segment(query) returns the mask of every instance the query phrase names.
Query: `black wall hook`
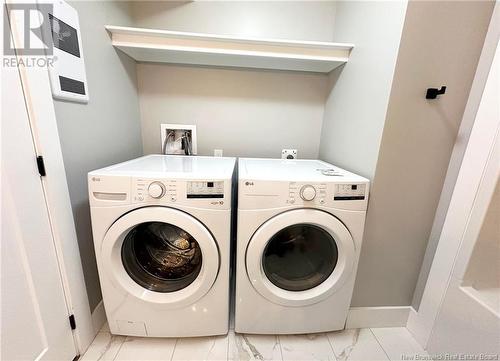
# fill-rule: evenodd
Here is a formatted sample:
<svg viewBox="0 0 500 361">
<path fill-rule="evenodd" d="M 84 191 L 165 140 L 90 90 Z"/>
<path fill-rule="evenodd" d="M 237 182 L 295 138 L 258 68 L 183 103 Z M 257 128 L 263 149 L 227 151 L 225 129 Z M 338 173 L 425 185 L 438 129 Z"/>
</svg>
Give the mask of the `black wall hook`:
<svg viewBox="0 0 500 361">
<path fill-rule="evenodd" d="M 436 99 L 438 95 L 440 95 L 445 94 L 446 90 L 446 86 L 442 86 L 440 89 L 434 88 L 428 88 L 426 94 L 426 99 Z"/>
</svg>

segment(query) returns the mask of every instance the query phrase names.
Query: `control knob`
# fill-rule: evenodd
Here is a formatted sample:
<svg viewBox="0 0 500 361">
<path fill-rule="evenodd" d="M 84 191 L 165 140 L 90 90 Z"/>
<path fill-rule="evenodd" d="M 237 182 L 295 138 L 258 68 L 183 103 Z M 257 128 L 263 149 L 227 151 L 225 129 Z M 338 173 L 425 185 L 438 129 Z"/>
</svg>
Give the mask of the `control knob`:
<svg viewBox="0 0 500 361">
<path fill-rule="evenodd" d="M 153 182 L 149 185 L 148 190 L 149 195 L 153 198 L 159 199 L 160 198 L 165 194 L 165 189 L 164 185 L 160 182 L 154 181 L 156 182 Z"/>
<path fill-rule="evenodd" d="M 305 185 L 301 188 L 300 192 L 300 195 L 303 200 L 308 201 L 312 201 L 316 196 L 316 192 L 315 188 L 311 185 Z"/>
</svg>

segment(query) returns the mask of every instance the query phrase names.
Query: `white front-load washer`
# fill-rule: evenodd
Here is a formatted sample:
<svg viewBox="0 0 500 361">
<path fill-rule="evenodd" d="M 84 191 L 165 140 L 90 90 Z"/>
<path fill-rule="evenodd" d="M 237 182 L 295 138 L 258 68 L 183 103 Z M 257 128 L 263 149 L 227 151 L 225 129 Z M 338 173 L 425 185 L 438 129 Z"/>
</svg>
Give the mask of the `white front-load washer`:
<svg viewBox="0 0 500 361">
<path fill-rule="evenodd" d="M 242 333 L 271 334 L 297 334 L 338 330 L 344 328 L 352 295 L 362 240 L 369 190 L 369 180 L 324 162 L 315 160 L 240 159 L 239 164 L 236 276 L 235 331 Z"/>
<path fill-rule="evenodd" d="M 226 158 L 151 155 L 91 172 L 88 177 L 92 224 L 96 256 L 105 309 L 111 333 L 124 335 L 162 337 L 179 337 L 226 334 L 228 330 L 229 308 L 232 181 L 234 174 L 235 158 Z"/>
</svg>

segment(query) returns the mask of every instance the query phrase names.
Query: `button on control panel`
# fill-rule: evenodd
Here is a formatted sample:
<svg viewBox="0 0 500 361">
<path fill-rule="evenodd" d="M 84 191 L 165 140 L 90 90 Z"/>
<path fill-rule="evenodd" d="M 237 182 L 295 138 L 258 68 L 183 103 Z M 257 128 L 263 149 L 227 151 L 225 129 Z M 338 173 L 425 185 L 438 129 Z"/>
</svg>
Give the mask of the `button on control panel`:
<svg viewBox="0 0 500 361">
<path fill-rule="evenodd" d="M 312 201 L 316 196 L 316 190 L 314 186 L 310 185 L 305 185 L 301 187 L 300 191 L 300 195 L 303 200 L 308 201 Z"/>
<path fill-rule="evenodd" d="M 177 197 L 177 183 L 174 179 L 173 181 L 167 180 L 141 179 L 136 179 L 134 183 L 134 192 L 132 198 L 133 202 L 142 202 L 150 200 L 169 200 L 171 201 Z"/>
<path fill-rule="evenodd" d="M 335 187 L 334 201 L 351 200 L 365 200 L 366 186 L 365 184 L 336 184 Z"/>
<path fill-rule="evenodd" d="M 290 204 L 294 204 L 298 201 L 303 201 L 303 204 L 315 204 L 313 203 L 325 204 L 325 200 L 327 196 L 327 188 L 326 184 L 311 184 L 294 182 L 290 182 L 289 187 L 287 203 Z"/>
<path fill-rule="evenodd" d="M 295 202 L 296 194 L 298 190 L 299 185 L 295 182 L 290 182 L 289 187 L 289 196 L 288 198 L 287 203 L 292 204 L 296 203 Z"/>
<path fill-rule="evenodd" d="M 148 194 L 153 198 L 157 199 L 162 198 L 165 193 L 165 186 L 160 182 L 157 181 L 150 183 L 148 187 Z"/>
</svg>

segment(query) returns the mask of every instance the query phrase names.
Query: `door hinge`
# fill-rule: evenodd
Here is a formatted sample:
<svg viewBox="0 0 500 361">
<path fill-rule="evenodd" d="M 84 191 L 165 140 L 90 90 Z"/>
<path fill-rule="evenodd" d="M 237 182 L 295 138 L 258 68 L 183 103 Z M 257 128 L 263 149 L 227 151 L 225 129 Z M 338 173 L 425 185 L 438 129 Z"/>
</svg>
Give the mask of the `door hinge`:
<svg viewBox="0 0 500 361">
<path fill-rule="evenodd" d="M 69 316 L 69 321 L 71 329 L 74 330 L 76 329 L 76 323 L 74 314 L 73 314 Z"/>
<path fill-rule="evenodd" d="M 46 172 L 44 162 L 43 156 L 37 156 L 36 161 L 37 161 L 37 165 L 40 176 L 46 176 Z"/>
</svg>

